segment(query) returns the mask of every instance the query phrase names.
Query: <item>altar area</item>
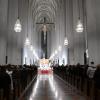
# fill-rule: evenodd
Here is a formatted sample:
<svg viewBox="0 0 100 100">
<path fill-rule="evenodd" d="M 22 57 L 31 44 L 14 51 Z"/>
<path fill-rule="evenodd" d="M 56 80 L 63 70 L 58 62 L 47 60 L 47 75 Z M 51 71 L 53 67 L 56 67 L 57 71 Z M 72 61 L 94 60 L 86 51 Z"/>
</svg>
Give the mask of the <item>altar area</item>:
<svg viewBox="0 0 100 100">
<path fill-rule="evenodd" d="M 38 73 L 41 74 L 52 74 L 53 72 L 53 70 L 50 66 L 49 59 L 42 58 L 44 59 L 40 59 L 39 63 L 40 67 L 38 69 Z"/>
</svg>

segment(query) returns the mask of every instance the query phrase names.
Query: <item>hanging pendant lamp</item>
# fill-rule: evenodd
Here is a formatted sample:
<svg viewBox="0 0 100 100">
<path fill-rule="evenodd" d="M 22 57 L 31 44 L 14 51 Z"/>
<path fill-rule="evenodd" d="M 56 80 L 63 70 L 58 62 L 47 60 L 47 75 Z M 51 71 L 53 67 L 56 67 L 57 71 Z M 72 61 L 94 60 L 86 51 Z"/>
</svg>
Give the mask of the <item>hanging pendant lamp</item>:
<svg viewBox="0 0 100 100">
<path fill-rule="evenodd" d="M 66 30 L 66 27 L 65 29 L 65 35 L 64 42 L 64 46 L 68 46 L 68 41 L 67 36 L 66 32 L 67 34 Z M 66 26 L 67 28 L 66 24 L 65 24 L 65 28 Z"/>
<path fill-rule="evenodd" d="M 22 31 L 22 27 L 19 17 L 16 21 L 14 28 L 14 31 L 17 32 L 21 32 Z"/>
<path fill-rule="evenodd" d="M 19 18 L 19 0 L 18 1 L 18 17 L 15 23 L 14 27 L 14 31 L 17 32 L 17 33 L 22 31 L 22 27 L 21 22 Z"/>
<path fill-rule="evenodd" d="M 27 37 L 25 41 L 25 45 L 30 45 L 30 41 L 28 37 Z"/>
<path fill-rule="evenodd" d="M 68 41 L 67 37 L 65 37 L 64 44 L 66 46 L 68 46 Z"/>
<path fill-rule="evenodd" d="M 58 52 L 57 49 L 56 51 L 55 49 L 55 56 Z"/>
<path fill-rule="evenodd" d="M 83 32 L 84 28 L 83 29 L 83 24 L 80 18 L 80 5 L 79 0 L 78 0 L 78 4 L 79 14 L 78 21 L 76 27 L 76 32 L 81 33 Z"/>
<path fill-rule="evenodd" d="M 58 51 L 61 51 L 62 48 L 59 44 Z"/>
<path fill-rule="evenodd" d="M 82 33 L 84 29 L 83 26 L 83 25 L 80 19 L 78 19 L 78 22 L 76 28 L 76 32 L 81 33 Z"/>
<path fill-rule="evenodd" d="M 30 49 L 32 52 L 33 50 L 33 46 L 31 44 Z"/>
<path fill-rule="evenodd" d="M 29 0 L 28 0 L 28 4 L 27 11 L 27 36 L 25 41 L 25 45 L 28 46 L 31 44 L 29 39 L 28 36 L 28 14 L 29 4 Z"/>
</svg>

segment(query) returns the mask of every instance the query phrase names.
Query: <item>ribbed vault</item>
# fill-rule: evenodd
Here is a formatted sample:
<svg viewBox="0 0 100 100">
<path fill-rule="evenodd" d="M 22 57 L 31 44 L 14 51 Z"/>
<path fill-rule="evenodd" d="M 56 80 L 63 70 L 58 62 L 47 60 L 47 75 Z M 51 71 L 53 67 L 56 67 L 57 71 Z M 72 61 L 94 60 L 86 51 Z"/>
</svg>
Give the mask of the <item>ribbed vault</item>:
<svg viewBox="0 0 100 100">
<path fill-rule="evenodd" d="M 56 15 L 57 9 L 59 5 L 59 0 L 33 0 L 31 1 L 32 7 L 31 5 L 32 9 L 33 21 L 34 25 L 38 22 L 43 22 L 45 16 L 47 22 L 55 22 Z M 40 25 L 41 27 L 43 26 L 41 25 Z"/>
</svg>

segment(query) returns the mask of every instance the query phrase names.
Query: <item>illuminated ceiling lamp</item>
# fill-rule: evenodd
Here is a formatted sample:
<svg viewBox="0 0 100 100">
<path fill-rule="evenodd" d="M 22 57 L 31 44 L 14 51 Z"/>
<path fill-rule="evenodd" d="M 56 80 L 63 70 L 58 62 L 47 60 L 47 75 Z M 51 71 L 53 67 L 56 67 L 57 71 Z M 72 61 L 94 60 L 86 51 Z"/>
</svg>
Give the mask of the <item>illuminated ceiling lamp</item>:
<svg viewBox="0 0 100 100">
<path fill-rule="evenodd" d="M 32 44 L 31 42 L 30 49 L 33 53 L 33 49 L 34 49 Z M 31 40 L 32 42 L 32 38 L 31 36 Z"/>
<path fill-rule="evenodd" d="M 61 51 L 62 49 L 62 48 L 59 44 L 58 50 Z"/>
<path fill-rule="evenodd" d="M 28 12 L 29 4 L 29 0 L 28 0 L 28 4 L 27 11 L 27 36 L 25 41 L 25 45 L 28 46 L 30 45 L 30 41 L 28 37 Z"/>
<path fill-rule="evenodd" d="M 53 52 L 52 56 L 54 57 L 55 55 Z"/>
<path fill-rule="evenodd" d="M 14 27 L 14 31 L 17 32 L 17 33 L 22 31 L 22 27 L 19 17 L 16 22 Z"/>
<path fill-rule="evenodd" d="M 19 0 L 18 1 L 18 17 L 15 23 L 14 27 L 14 31 L 17 32 L 17 33 L 22 31 L 22 27 L 21 22 L 19 16 Z"/>
<path fill-rule="evenodd" d="M 56 51 L 55 49 L 55 56 L 58 52 L 57 49 Z"/>
<path fill-rule="evenodd" d="M 30 45 L 30 50 L 33 51 L 33 47 L 34 46 Z"/>
<path fill-rule="evenodd" d="M 66 34 L 66 28 L 65 30 L 65 37 L 64 42 L 64 46 L 68 46 L 68 40 Z"/>
<path fill-rule="evenodd" d="M 25 41 L 25 45 L 30 45 L 30 41 L 28 37 L 27 37 Z"/>
<path fill-rule="evenodd" d="M 60 25 L 62 25 L 59 23 L 59 47 L 58 47 L 58 51 L 55 51 L 55 54 L 57 54 L 58 53 L 58 51 L 60 52 L 62 50 L 62 46 L 61 46 L 61 39 L 60 39 L 61 37 L 60 35 L 62 35 L 60 34 Z M 56 52 L 57 52 L 57 53 Z"/>
<path fill-rule="evenodd" d="M 33 50 L 33 56 L 35 54 L 35 50 Z"/>
<path fill-rule="evenodd" d="M 64 42 L 64 46 L 68 46 L 68 41 L 66 33 L 67 33 L 66 30 L 66 28 L 65 29 L 65 35 Z M 66 25 L 65 23 L 65 27 L 67 27 Z"/>
<path fill-rule="evenodd" d="M 83 26 L 82 22 L 80 18 L 80 5 L 79 0 L 78 0 L 78 4 L 79 14 L 78 21 L 76 27 L 76 32 L 81 33 L 82 33 L 84 29 Z"/>
<path fill-rule="evenodd" d="M 68 46 L 68 40 L 66 36 L 64 40 L 64 45 L 67 46 Z"/>
<path fill-rule="evenodd" d="M 78 22 L 76 28 L 76 32 L 81 33 L 82 33 L 84 28 L 83 29 L 83 25 L 80 19 L 78 19 Z"/>
</svg>

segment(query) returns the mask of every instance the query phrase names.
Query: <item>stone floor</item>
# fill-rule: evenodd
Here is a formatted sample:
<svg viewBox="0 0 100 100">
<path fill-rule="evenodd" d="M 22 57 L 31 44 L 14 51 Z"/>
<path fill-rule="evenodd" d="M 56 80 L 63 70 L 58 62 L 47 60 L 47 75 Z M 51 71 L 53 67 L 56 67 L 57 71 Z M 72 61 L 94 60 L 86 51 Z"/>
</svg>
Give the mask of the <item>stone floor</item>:
<svg viewBox="0 0 100 100">
<path fill-rule="evenodd" d="M 73 87 L 65 82 L 59 77 L 55 75 L 51 74 L 49 75 L 38 75 L 36 80 L 35 83 L 32 84 L 27 91 L 23 97 L 23 99 L 21 97 L 21 100 L 83 100 L 87 100 L 82 94 Z"/>
</svg>

